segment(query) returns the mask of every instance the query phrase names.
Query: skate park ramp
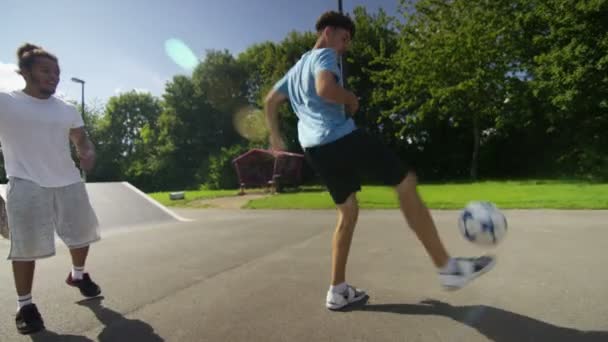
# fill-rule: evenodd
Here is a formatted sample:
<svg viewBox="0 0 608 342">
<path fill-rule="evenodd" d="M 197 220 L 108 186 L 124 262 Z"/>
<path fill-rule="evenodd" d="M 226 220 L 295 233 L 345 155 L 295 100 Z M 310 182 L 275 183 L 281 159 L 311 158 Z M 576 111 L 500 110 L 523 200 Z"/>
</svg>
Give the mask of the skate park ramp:
<svg viewBox="0 0 608 342">
<path fill-rule="evenodd" d="M 101 229 L 130 227 L 154 224 L 160 224 L 192 221 L 178 215 L 153 199 L 128 182 L 100 182 L 98 183 L 86 183 L 86 186 L 90 201 L 98 217 Z M 0 196 L 6 200 L 6 184 L 0 184 Z"/>
</svg>

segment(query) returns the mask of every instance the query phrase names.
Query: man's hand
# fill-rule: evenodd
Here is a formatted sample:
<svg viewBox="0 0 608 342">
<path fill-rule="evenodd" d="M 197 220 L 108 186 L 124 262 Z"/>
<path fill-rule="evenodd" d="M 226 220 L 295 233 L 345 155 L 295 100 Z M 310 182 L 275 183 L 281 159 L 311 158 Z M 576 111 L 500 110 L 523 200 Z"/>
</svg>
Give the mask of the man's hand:
<svg viewBox="0 0 608 342">
<path fill-rule="evenodd" d="M 80 167 L 83 171 L 88 172 L 89 172 L 94 169 L 96 158 L 96 154 L 94 150 L 89 150 L 79 155 L 80 163 Z"/>
<path fill-rule="evenodd" d="M 351 92 L 351 95 L 348 102 L 345 104 L 345 108 L 348 114 L 354 115 L 358 110 L 359 108 L 359 101 L 355 94 Z"/>
<path fill-rule="evenodd" d="M 80 160 L 80 166 L 83 171 L 87 172 L 91 171 L 94 167 L 95 163 L 96 155 L 94 146 L 88 137 L 84 127 L 79 127 L 70 130 L 70 139 L 75 146 Z"/>
</svg>

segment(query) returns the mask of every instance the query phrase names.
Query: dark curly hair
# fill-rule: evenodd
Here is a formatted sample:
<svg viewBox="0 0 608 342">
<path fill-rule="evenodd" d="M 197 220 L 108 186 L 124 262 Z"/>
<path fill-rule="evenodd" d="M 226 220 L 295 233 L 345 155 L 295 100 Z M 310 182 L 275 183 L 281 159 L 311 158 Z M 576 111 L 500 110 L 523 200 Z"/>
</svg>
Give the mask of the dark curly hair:
<svg viewBox="0 0 608 342">
<path fill-rule="evenodd" d="M 58 62 L 57 57 L 38 46 L 29 43 L 25 43 L 17 50 L 17 54 L 19 69 L 23 71 L 29 71 L 35 63 L 37 58 L 47 58 L 52 60 Z"/>
<path fill-rule="evenodd" d="M 346 30 L 350 32 L 351 40 L 354 36 L 355 32 L 355 26 L 353 22 L 350 17 L 335 11 L 329 11 L 322 14 L 317 21 L 316 26 L 315 26 L 318 33 L 322 31 L 327 27 L 332 27 L 341 28 Z"/>
</svg>

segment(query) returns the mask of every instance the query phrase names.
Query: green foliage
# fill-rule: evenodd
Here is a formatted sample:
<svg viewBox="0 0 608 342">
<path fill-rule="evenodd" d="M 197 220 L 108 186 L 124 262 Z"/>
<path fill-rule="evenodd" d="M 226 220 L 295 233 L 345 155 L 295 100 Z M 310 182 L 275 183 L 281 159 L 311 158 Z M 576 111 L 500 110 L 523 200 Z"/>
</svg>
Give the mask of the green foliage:
<svg viewBox="0 0 608 342">
<path fill-rule="evenodd" d="M 446 180 L 479 178 L 546 177 L 576 177 L 588 179 L 608 179 L 608 67 L 608 0 L 473 0 L 401 0 L 399 17 L 392 17 L 383 11 L 370 12 L 363 7 L 356 8 L 351 15 L 358 29 L 350 51 L 343 57 L 348 87 L 360 97 L 360 111 L 353 116 L 357 124 L 377 134 L 409 164 L 415 166 L 422 180 Z M 234 128 L 234 115 L 244 108 L 262 108 L 265 94 L 317 40 L 314 32 L 290 32 L 282 41 L 256 43 L 236 56 L 227 51 L 209 51 L 191 75 L 177 76 L 167 83 L 161 98 L 135 92 L 125 93 L 110 99 L 105 108 L 88 104 L 84 117 L 88 131 L 98 150 L 97 168 L 87 178 L 92 181 L 128 180 L 148 191 L 173 188 L 197 188 L 202 182 L 216 187 L 235 186 L 235 173 L 229 160 L 248 143 Z M 301 151 L 297 138 L 297 118 L 288 104 L 280 108 L 282 129 L 290 151 Z M 258 141 L 256 147 L 266 147 L 266 141 Z"/>
<path fill-rule="evenodd" d="M 170 200 L 170 193 L 173 191 L 168 191 L 149 193 L 148 195 L 160 203 L 166 206 L 187 207 L 193 207 L 195 208 L 206 207 L 199 201 L 221 197 L 233 196 L 239 192 L 232 190 L 210 190 L 203 187 L 199 189 L 195 189 L 187 191 L 184 191 L 185 195 L 185 199 L 181 200 Z"/>
<path fill-rule="evenodd" d="M 212 123 L 208 118 L 214 114 L 214 110 L 206 100 L 197 95 L 194 84 L 190 78 L 183 76 L 177 76 L 167 84 L 163 100 L 163 110 L 158 123 L 158 138 L 153 165 L 158 177 L 163 179 L 165 183 L 165 189 L 169 187 L 191 187 L 200 184 L 201 179 L 197 179 L 197 173 L 202 163 L 206 161 L 210 152 L 209 150 L 214 148 L 214 138 L 216 134 Z"/>
<path fill-rule="evenodd" d="M 424 0 L 404 3 L 406 24 L 402 25 L 398 50 L 393 56 L 392 63 L 393 67 L 380 70 L 375 79 L 386 84 L 387 94 L 394 105 L 385 109 L 384 114 L 389 121 L 399 121 L 394 126 L 394 134 L 416 145 L 419 150 L 426 151 L 431 144 L 431 154 L 461 155 L 458 169 L 462 169 L 466 160 L 470 161 L 470 176 L 475 179 L 478 173 L 479 153 L 482 142 L 482 133 L 491 134 L 497 129 L 508 93 L 510 79 L 519 71 L 513 45 L 516 35 L 512 26 L 514 12 L 510 10 L 511 1 L 467 1 L 459 0 L 448 2 L 433 0 Z M 438 146 L 451 147 L 442 151 L 433 150 Z M 448 144 L 450 140 L 457 140 L 458 144 Z M 467 148 L 471 153 L 463 153 Z"/>
<path fill-rule="evenodd" d="M 244 145 L 240 144 L 221 149 L 219 153 L 212 155 L 209 159 L 209 166 L 206 185 L 210 190 L 223 189 L 235 189 L 239 188 L 239 183 L 236 170 L 233 161 L 235 158 L 248 151 L 248 147 Z"/>
<path fill-rule="evenodd" d="M 150 143 L 150 132 L 157 131 L 157 121 L 161 111 L 161 105 L 159 100 L 148 93 L 141 93 L 133 91 L 110 98 L 106 107 L 103 116 L 95 115 L 85 115 L 89 132 L 97 150 L 97 165 L 93 173 L 89 176 L 88 180 L 95 181 L 126 180 L 143 187 L 147 180 L 153 177 L 153 172 L 148 166 L 149 159 L 154 148 L 154 144 Z"/>
<path fill-rule="evenodd" d="M 558 167 L 569 173 L 586 176 L 594 175 L 605 178 L 608 174 L 605 170 L 608 157 L 608 137 L 605 133 L 608 128 L 608 19 L 608 1 L 602 0 L 583 1 L 567 0 L 554 0 L 549 2 L 537 1 L 530 12 L 520 20 L 531 35 L 531 45 L 536 53 L 529 62 L 534 77 L 531 83 L 534 94 L 546 104 L 546 117 L 549 123 L 548 128 L 561 148 L 558 152 Z"/>
<path fill-rule="evenodd" d="M 263 99 L 267 93 L 272 87 L 300 58 L 304 53 L 312 48 L 316 40 L 316 35 L 310 32 L 299 33 L 294 31 L 289 33 L 285 39 L 279 43 L 266 42 L 252 46 L 239 55 L 238 61 L 244 65 L 247 71 L 249 77 L 247 81 L 248 93 L 248 97 L 251 103 L 256 105 L 261 108 L 263 104 Z M 279 110 L 282 132 L 290 151 L 301 151 L 297 137 L 297 118 L 289 105 L 284 105 Z"/>
</svg>

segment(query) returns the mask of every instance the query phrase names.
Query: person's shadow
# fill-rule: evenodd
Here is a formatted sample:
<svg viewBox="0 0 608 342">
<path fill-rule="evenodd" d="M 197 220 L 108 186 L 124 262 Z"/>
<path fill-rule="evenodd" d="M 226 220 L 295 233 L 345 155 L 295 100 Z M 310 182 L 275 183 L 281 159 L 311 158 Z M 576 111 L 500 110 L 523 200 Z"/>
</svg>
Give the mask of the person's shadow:
<svg viewBox="0 0 608 342">
<path fill-rule="evenodd" d="M 164 340 L 154 332 L 154 329 L 148 324 L 140 320 L 126 318 L 121 314 L 102 305 L 102 301 L 105 297 L 95 297 L 97 298 L 87 299 L 76 303 L 90 309 L 101 323 L 105 326 L 103 330 L 97 337 L 100 342 L 140 341 L 153 342 L 163 342 Z"/>
<path fill-rule="evenodd" d="M 35 334 L 29 335 L 33 342 L 92 342 L 94 341 L 84 336 L 74 335 L 68 335 L 58 334 L 54 332 L 47 330 L 42 331 Z"/>
<path fill-rule="evenodd" d="M 361 311 L 384 312 L 408 315 L 428 315 L 445 316 L 475 329 L 492 341 L 501 342 L 522 341 L 572 341 L 593 342 L 608 341 L 608 331 L 585 331 L 557 326 L 546 322 L 512 312 L 489 306 L 482 305 L 462 306 L 455 306 L 436 300 L 426 300 L 416 304 L 371 304 L 354 306 L 348 311 Z"/>
</svg>

